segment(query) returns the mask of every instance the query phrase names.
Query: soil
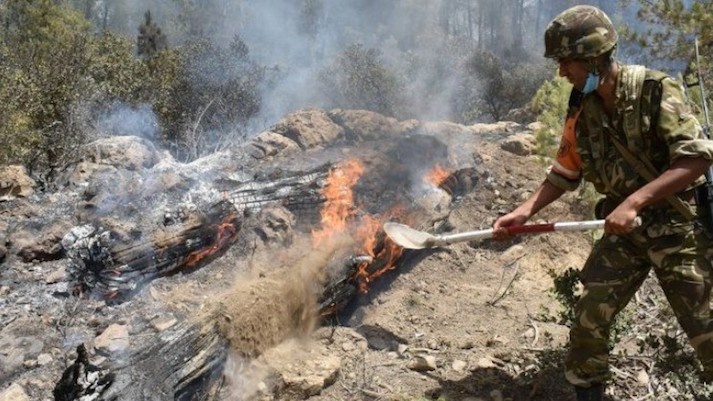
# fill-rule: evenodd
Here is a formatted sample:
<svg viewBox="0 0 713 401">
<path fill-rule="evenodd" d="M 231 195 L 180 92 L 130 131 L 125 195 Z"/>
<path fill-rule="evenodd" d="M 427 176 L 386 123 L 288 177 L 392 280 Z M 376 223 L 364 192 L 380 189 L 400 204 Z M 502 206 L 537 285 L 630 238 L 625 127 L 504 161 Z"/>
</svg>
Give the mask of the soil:
<svg viewBox="0 0 713 401">
<path fill-rule="evenodd" d="M 362 295 L 337 316 L 324 322 L 313 330 L 266 353 L 247 368 L 242 363 L 228 376 L 239 377 L 227 392 L 232 399 L 291 400 L 453 400 L 573 400 L 573 393 L 558 367 L 549 369 L 540 361 L 567 342 L 568 328 L 555 322 L 561 306 L 552 296 L 553 281 L 551 274 L 582 265 L 593 240 L 593 232 L 527 235 L 504 242 L 483 241 L 457 244 L 439 249 L 406 251 L 397 269 L 381 277 Z M 517 156 L 502 150 L 498 143 L 486 141 L 469 144 L 483 159 L 483 167 L 493 178 L 488 187 L 481 187 L 454 202 L 448 217 L 436 227 L 417 227 L 432 232 L 456 232 L 488 228 L 499 215 L 508 211 L 535 189 L 544 177 L 545 166 L 536 156 Z M 580 220 L 591 218 L 576 193 L 570 193 L 541 212 L 533 222 Z M 268 261 L 248 260 L 251 271 L 270 271 L 276 260 L 299 260 L 294 249 L 271 253 Z M 339 374 L 318 376 L 325 366 L 310 366 L 315 363 L 329 366 L 336 357 Z M 319 392 L 299 383 L 317 372 Z M 283 279 L 302 293 L 305 283 L 294 276 Z M 240 307 L 244 301 L 230 303 L 237 307 L 236 313 L 261 319 Z M 296 298 L 283 295 L 295 292 L 284 288 L 279 301 Z M 287 387 L 283 381 L 290 375 L 298 377 Z M 274 384 L 276 370 L 282 378 L 283 384 Z M 307 325 L 299 324 L 294 332 L 303 332 Z M 243 291 L 240 285 L 228 291 Z M 325 264 L 306 263 L 310 266 Z"/>
<path fill-rule="evenodd" d="M 592 232 L 529 234 L 506 242 L 483 241 L 456 244 L 440 249 L 405 251 L 397 267 L 372 283 L 370 288 L 336 316 L 319 320 L 310 297 L 310 285 L 324 278 L 315 266 L 326 266 L 335 253 L 310 251 L 306 238 L 296 237 L 290 249 L 264 247 L 247 256 L 236 248 L 197 272 L 158 279 L 129 303 L 113 306 L 97 300 L 56 297 L 48 293 L 49 275 L 62 267 L 62 261 L 33 266 L 17 265 L 0 267 L 3 281 L 0 290 L 3 301 L 3 358 L 15 364 L 1 369 L 0 394 L 12 384 L 19 384 L 29 399 L 47 400 L 64 367 L 74 360 L 73 346 L 80 339 L 93 338 L 114 323 L 129 325 L 129 335 L 138 335 L 148 326 L 156 327 L 166 320 L 225 318 L 221 330 L 241 354 L 230 358 L 225 370 L 224 399 L 239 400 L 464 400 L 574 400 L 573 394 L 560 369 L 547 369 L 547 358 L 560 359 L 550 351 L 566 343 L 568 328 L 555 322 L 561 306 L 552 296 L 552 273 L 582 266 L 592 242 Z M 478 154 L 490 178 L 452 203 L 446 217 L 433 227 L 415 227 L 432 232 L 455 232 L 488 228 L 498 216 L 512 209 L 541 183 L 547 166 L 534 156 L 518 156 L 500 149 L 501 141 L 485 136 L 463 145 L 464 151 Z M 579 220 L 591 218 L 577 193 L 569 193 L 536 216 L 535 222 Z M 273 348 L 267 347 L 286 333 L 293 338 Z M 251 330 L 262 335 L 257 341 L 254 335 L 240 336 Z M 8 354 L 21 349 L 24 359 Z M 92 353 L 94 363 L 106 358 Z M 248 361 L 245 354 L 261 356 Z"/>
</svg>

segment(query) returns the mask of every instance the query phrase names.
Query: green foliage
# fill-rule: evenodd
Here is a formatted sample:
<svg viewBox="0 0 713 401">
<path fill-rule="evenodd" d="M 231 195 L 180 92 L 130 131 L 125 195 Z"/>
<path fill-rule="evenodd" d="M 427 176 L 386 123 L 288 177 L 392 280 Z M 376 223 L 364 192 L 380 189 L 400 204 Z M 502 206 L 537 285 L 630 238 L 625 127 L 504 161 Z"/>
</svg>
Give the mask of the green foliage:
<svg viewBox="0 0 713 401">
<path fill-rule="evenodd" d="M 201 40 L 179 49 L 166 50 L 162 41 L 152 48 L 144 59 L 137 58 L 130 40 L 107 33 L 95 35 L 84 17 L 73 9 L 49 0 L 10 0 L 3 3 L 4 11 L 0 16 L 0 111 L 0 140 L 4 145 L 0 151 L 0 164 L 18 163 L 25 165 L 32 174 L 43 183 L 50 183 L 54 173 L 68 163 L 77 148 L 97 132 L 94 125 L 98 118 L 117 104 L 125 104 L 131 107 L 151 106 L 161 122 L 161 139 L 180 156 L 190 159 L 216 149 L 216 132 L 243 135 L 241 127 L 260 110 L 260 88 L 264 70 L 249 59 L 247 46 L 237 36 L 225 49 Z M 160 30 L 147 14 L 142 33 L 160 34 Z"/>
<path fill-rule="evenodd" d="M 699 1 L 691 2 L 680 0 L 653 2 L 646 0 L 638 0 L 640 8 L 638 15 L 639 19 L 649 24 L 647 29 L 638 31 L 630 27 L 622 30 L 622 36 L 637 43 L 648 51 L 655 60 L 671 60 L 677 62 L 684 62 L 686 66 L 685 80 L 689 83 L 699 81 L 696 76 L 699 70 L 704 81 L 708 85 L 706 93 L 708 104 L 712 103 L 713 95 L 709 88 L 713 78 L 713 60 L 711 56 L 713 52 L 713 2 L 707 1 Z M 701 58 L 699 66 L 696 62 L 695 55 L 694 37 L 698 38 Z M 704 116 L 698 115 L 699 119 L 704 122 Z"/>
<path fill-rule="evenodd" d="M 343 52 L 328 66 L 319 73 L 321 92 L 329 99 L 331 104 L 337 107 L 346 108 L 371 110 L 389 116 L 396 116 L 399 112 L 399 106 L 403 104 L 402 97 L 403 86 L 393 71 L 389 69 L 382 59 L 380 50 L 372 48 L 366 48 L 360 44 L 355 44 L 350 46 Z"/>
<path fill-rule="evenodd" d="M 88 25 L 81 15 L 71 9 L 56 5 L 50 0 L 10 0 L 6 2 L 7 12 L 1 16 L 0 35 L 3 65 L 0 71 L 0 81 L 4 83 L 0 95 L 1 113 L 9 123 L 0 126 L 0 139 L 5 145 L 0 156 L 0 163 L 24 162 L 31 172 L 40 169 L 52 172 L 61 165 L 62 161 L 82 140 L 81 134 L 73 130 L 71 118 L 71 106 L 82 99 L 81 95 L 89 83 L 85 78 L 88 57 L 87 44 Z"/>
<path fill-rule="evenodd" d="M 535 94 L 529 104 L 529 108 L 537 115 L 537 121 L 541 123 L 542 127 L 535 132 L 536 142 L 536 153 L 540 156 L 546 159 L 554 157 L 556 153 L 562 133 L 571 86 L 564 78 L 558 77 L 545 81 Z"/>
<path fill-rule="evenodd" d="M 569 326 L 574 322 L 575 316 L 575 306 L 581 297 L 580 289 L 581 285 L 581 271 L 571 267 L 559 275 L 553 270 L 549 270 L 548 274 L 553 278 L 554 286 L 551 291 L 557 301 L 559 301 L 563 308 L 559 313 L 559 319 L 558 323 Z M 628 308 L 617 315 L 611 327 L 609 342 L 611 348 L 629 329 L 634 322 L 632 308 Z"/>
<path fill-rule="evenodd" d="M 554 286 L 551 291 L 557 301 L 564 307 L 559 313 L 559 319 L 558 323 L 569 326 L 574 320 L 574 306 L 581 296 L 578 292 L 578 288 L 580 281 L 580 271 L 571 267 L 561 274 L 557 274 L 554 270 L 549 270 L 548 273 L 553 280 Z"/>
<path fill-rule="evenodd" d="M 167 97 L 158 101 L 163 128 L 163 138 L 173 145 L 179 155 L 187 159 L 192 159 L 215 149 L 217 142 L 223 139 L 225 134 L 241 137 L 245 135 L 244 127 L 248 120 L 259 112 L 261 104 L 260 88 L 265 76 L 265 69 L 250 60 L 248 47 L 237 35 L 226 49 L 204 40 L 198 40 L 184 47 L 180 56 L 178 76 L 174 76 L 175 70 L 161 71 L 175 77 L 175 81 L 169 83 Z M 159 67 L 161 59 L 151 65 Z"/>
</svg>

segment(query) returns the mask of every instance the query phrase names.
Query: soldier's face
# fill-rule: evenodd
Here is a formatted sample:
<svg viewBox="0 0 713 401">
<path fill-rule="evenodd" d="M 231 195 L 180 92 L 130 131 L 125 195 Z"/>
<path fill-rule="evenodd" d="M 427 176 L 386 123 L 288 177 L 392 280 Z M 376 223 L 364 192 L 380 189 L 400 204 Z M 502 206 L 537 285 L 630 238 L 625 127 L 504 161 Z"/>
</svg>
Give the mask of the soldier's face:
<svg viewBox="0 0 713 401">
<path fill-rule="evenodd" d="M 559 75 L 567 79 L 573 86 L 579 90 L 583 89 L 589 72 L 588 65 L 585 61 L 569 58 L 561 58 L 557 59 Z"/>
</svg>

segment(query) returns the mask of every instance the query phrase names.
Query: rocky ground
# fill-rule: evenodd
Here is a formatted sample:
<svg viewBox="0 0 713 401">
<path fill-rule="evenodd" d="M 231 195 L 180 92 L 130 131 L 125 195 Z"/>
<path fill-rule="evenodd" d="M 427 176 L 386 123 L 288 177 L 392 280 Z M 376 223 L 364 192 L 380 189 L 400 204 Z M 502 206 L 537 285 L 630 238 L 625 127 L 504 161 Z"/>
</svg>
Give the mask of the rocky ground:
<svg viewBox="0 0 713 401">
<path fill-rule="evenodd" d="M 568 328 L 556 322 L 561 306 L 552 296 L 552 274 L 581 266 L 596 233 L 530 234 L 505 243 L 486 241 L 457 244 L 441 249 L 407 251 L 396 268 L 372 283 L 367 293 L 360 295 L 333 317 L 301 322 L 289 338 L 249 359 L 237 350 L 230 354 L 223 373 L 224 385 L 217 399 L 242 400 L 519 400 L 574 400 L 571 390 L 562 377 L 559 349 L 566 341 Z M 66 367 L 75 360 L 77 344 L 86 343 L 92 364 L 119 363 L 123 352 L 179 323 L 199 316 L 224 293 L 241 294 L 235 313 L 251 315 L 249 300 L 271 274 L 314 259 L 305 245 L 308 232 L 289 231 L 290 241 L 266 242 L 256 226 L 249 236 L 212 263 L 189 274 L 180 274 L 154 280 L 129 302 L 113 305 L 94 298 L 72 295 L 61 241 L 77 222 L 84 191 L 75 188 L 72 195 L 41 194 L 18 172 L 0 204 L 0 401 L 52 400 L 52 391 Z M 445 123 L 393 122 L 374 115 L 333 112 L 329 116 L 351 135 L 355 132 L 386 130 L 386 123 L 406 129 L 420 124 L 427 131 L 443 130 L 460 134 L 459 152 L 476 156 L 483 178 L 471 192 L 452 200 L 435 226 L 417 228 L 433 232 L 464 231 L 489 227 L 497 216 L 510 210 L 540 184 L 546 167 L 532 152 L 531 130 L 514 122 L 466 127 Z M 252 151 L 252 158 L 279 158 L 289 150 L 293 156 L 307 148 L 320 150 L 341 133 L 325 128 L 321 137 L 286 135 L 284 121 L 260 136 Z M 671 394 L 646 363 L 629 362 L 620 368 L 619 383 L 608 390 L 613 400 Z M 579 193 L 570 193 L 537 216 L 542 222 L 591 219 Z M 193 170 L 226 171 L 239 162 L 216 154 L 191 166 Z M 164 154 L 148 152 L 153 156 L 121 161 L 124 167 L 160 164 Z M 165 190 L 182 190 L 179 180 L 168 173 L 160 175 Z M 305 288 L 304 276 L 284 275 L 285 288 Z M 38 206 L 54 196 L 57 205 L 49 216 Z M 659 299 L 649 291 L 636 300 L 634 307 Z M 287 289 L 274 296 L 276 306 L 288 301 L 280 297 L 297 292 Z M 88 165 L 74 171 L 73 180 L 95 168 Z M 633 351 L 635 339 L 632 335 L 619 348 Z M 137 206 L 131 213 L 149 213 Z"/>
</svg>

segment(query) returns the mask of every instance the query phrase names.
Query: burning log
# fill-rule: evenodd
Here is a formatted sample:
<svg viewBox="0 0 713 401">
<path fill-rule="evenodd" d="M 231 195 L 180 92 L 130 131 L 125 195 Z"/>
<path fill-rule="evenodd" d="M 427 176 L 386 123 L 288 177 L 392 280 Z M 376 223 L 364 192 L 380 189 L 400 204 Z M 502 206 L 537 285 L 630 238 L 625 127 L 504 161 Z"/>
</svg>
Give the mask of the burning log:
<svg viewBox="0 0 713 401">
<path fill-rule="evenodd" d="M 168 226 L 169 235 L 152 235 L 152 240 L 120 246 L 114 244 L 111 232 L 96 230 L 89 235 L 69 241 L 70 256 L 77 263 L 72 275 L 87 287 L 118 299 L 125 298 L 152 278 L 196 268 L 232 245 L 240 233 L 243 217 L 270 204 L 277 203 L 294 213 L 304 222 L 319 217 L 321 228 L 312 230 L 314 246 L 300 258 L 288 269 L 284 267 L 254 281 L 241 283 L 227 293 L 213 296 L 204 313 L 169 328 L 155 336 L 144 338 L 119 363 L 111 359 L 101 369 L 102 376 L 112 381 L 94 394 L 96 400 L 133 400 L 137 399 L 176 400 L 217 399 L 221 390 L 223 368 L 230 357 L 253 358 L 288 338 L 306 333 L 322 319 L 339 311 L 359 293 L 365 292 L 378 277 L 397 267 L 403 250 L 387 239 L 381 228 L 383 221 L 395 218 L 415 226 L 432 225 L 447 214 L 447 206 L 436 212 L 418 198 L 434 193 L 446 203 L 473 188 L 479 177 L 475 169 L 442 172 L 435 181 L 422 183 L 416 173 L 395 158 L 383 155 L 369 159 L 366 165 L 354 159 L 335 165 L 327 165 L 304 174 L 272 177 L 247 183 L 226 184 L 224 200 L 215 204 L 202 218 Z M 67 374 L 55 394 L 67 395 L 63 399 L 74 400 L 71 395 L 90 392 L 82 375 Z M 422 146 L 433 152 L 439 149 L 433 139 L 420 139 L 409 144 L 412 148 Z M 81 372 L 84 361 L 79 359 L 70 369 Z M 334 239 L 345 235 L 351 241 L 334 243 Z M 418 181 L 419 190 L 412 190 L 413 181 Z M 426 153 L 414 150 L 410 155 Z M 398 154 L 403 148 L 391 149 Z"/>
<path fill-rule="evenodd" d="M 240 228 L 240 222 L 228 202 L 221 202 L 213 206 L 204 216 L 177 229 L 154 233 L 149 241 L 140 240 L 128 245 L 122 245 L 116 233 L 102 228 L 89 225 L 77 228 L 63 239 L 63 244 L 71 260 L 69 273 L 77 282 L 79 291 L 93 291 L 102 298 L 116 302 L 125 300 L 147 283 L 156 278 L 173 274 L 191 268 L 195 269 L 220 256 L 235 239 Z"/>
<path fill-rule="evenodd" d="M 129 244 L 123 244 L 118 234 L 109 229 L 90 225 L 75 228 L 62 242 L 72 263 L 69 272 L 78 285 L 80 292 L 90 291 L 102 298 L 112 302 L 125 301 L 149 282 L 159 277 L 190 272 L 207 264 L 224 253 L 235 241 L 241 228 L 241 220 L 244 216 L 255 212 L 270 204 L 279 204 L 291 211 L 306 224 L 315 218 L 324 199 L 320 191 L 329 170 L 329 164 L 301 175 L 292 175 L 268 181 L 256 181 L 239 184 L 231 190 L 224 192 L 226 199 L 209 206 L 207 212 L 184 218 L 185 222 L 177 223 L 174 218 L 165 218 L 163 229 L 148 234 Z"/>
<path fill-rule="evenodd" d="M 205 306 L 206 312 L 171 327 L 156 336 L 141 340 L 141 346 L 121 358 L 123 363 L 111 363 L 101 367 L 90 365 L 85 352 L 78 351 L 77 360 L 65 371 L 54 392 L 56 400 L 79 400 L 83 398 L 99 400 L 135 400 L 139 399 L 182 400 L 216 399 L 222 385 L 221 375 L 225 364 L 230 355 L 240 358 L 253 358 L 288 338 L 307 334 L 332 305 L 318 306 L 326 294 L 319 293 L 328 287 L 327 283 L 340 277 L 354 277 L 354 260 L 342 254 L 349 246 L 343 242 L 326 246 L 320 253 L 308 252 L 296 264 L 296 270 L 282 271 L 245 283 L 239 283 L 227 293 L 216 296 L 214 301 Z M 329 300 L 342 303 L 356 291 L 356 285 L 345 278 L 343 285 L 338 285 L 343 291 L 341 296 L 330 295 Z"/>
</svg>

